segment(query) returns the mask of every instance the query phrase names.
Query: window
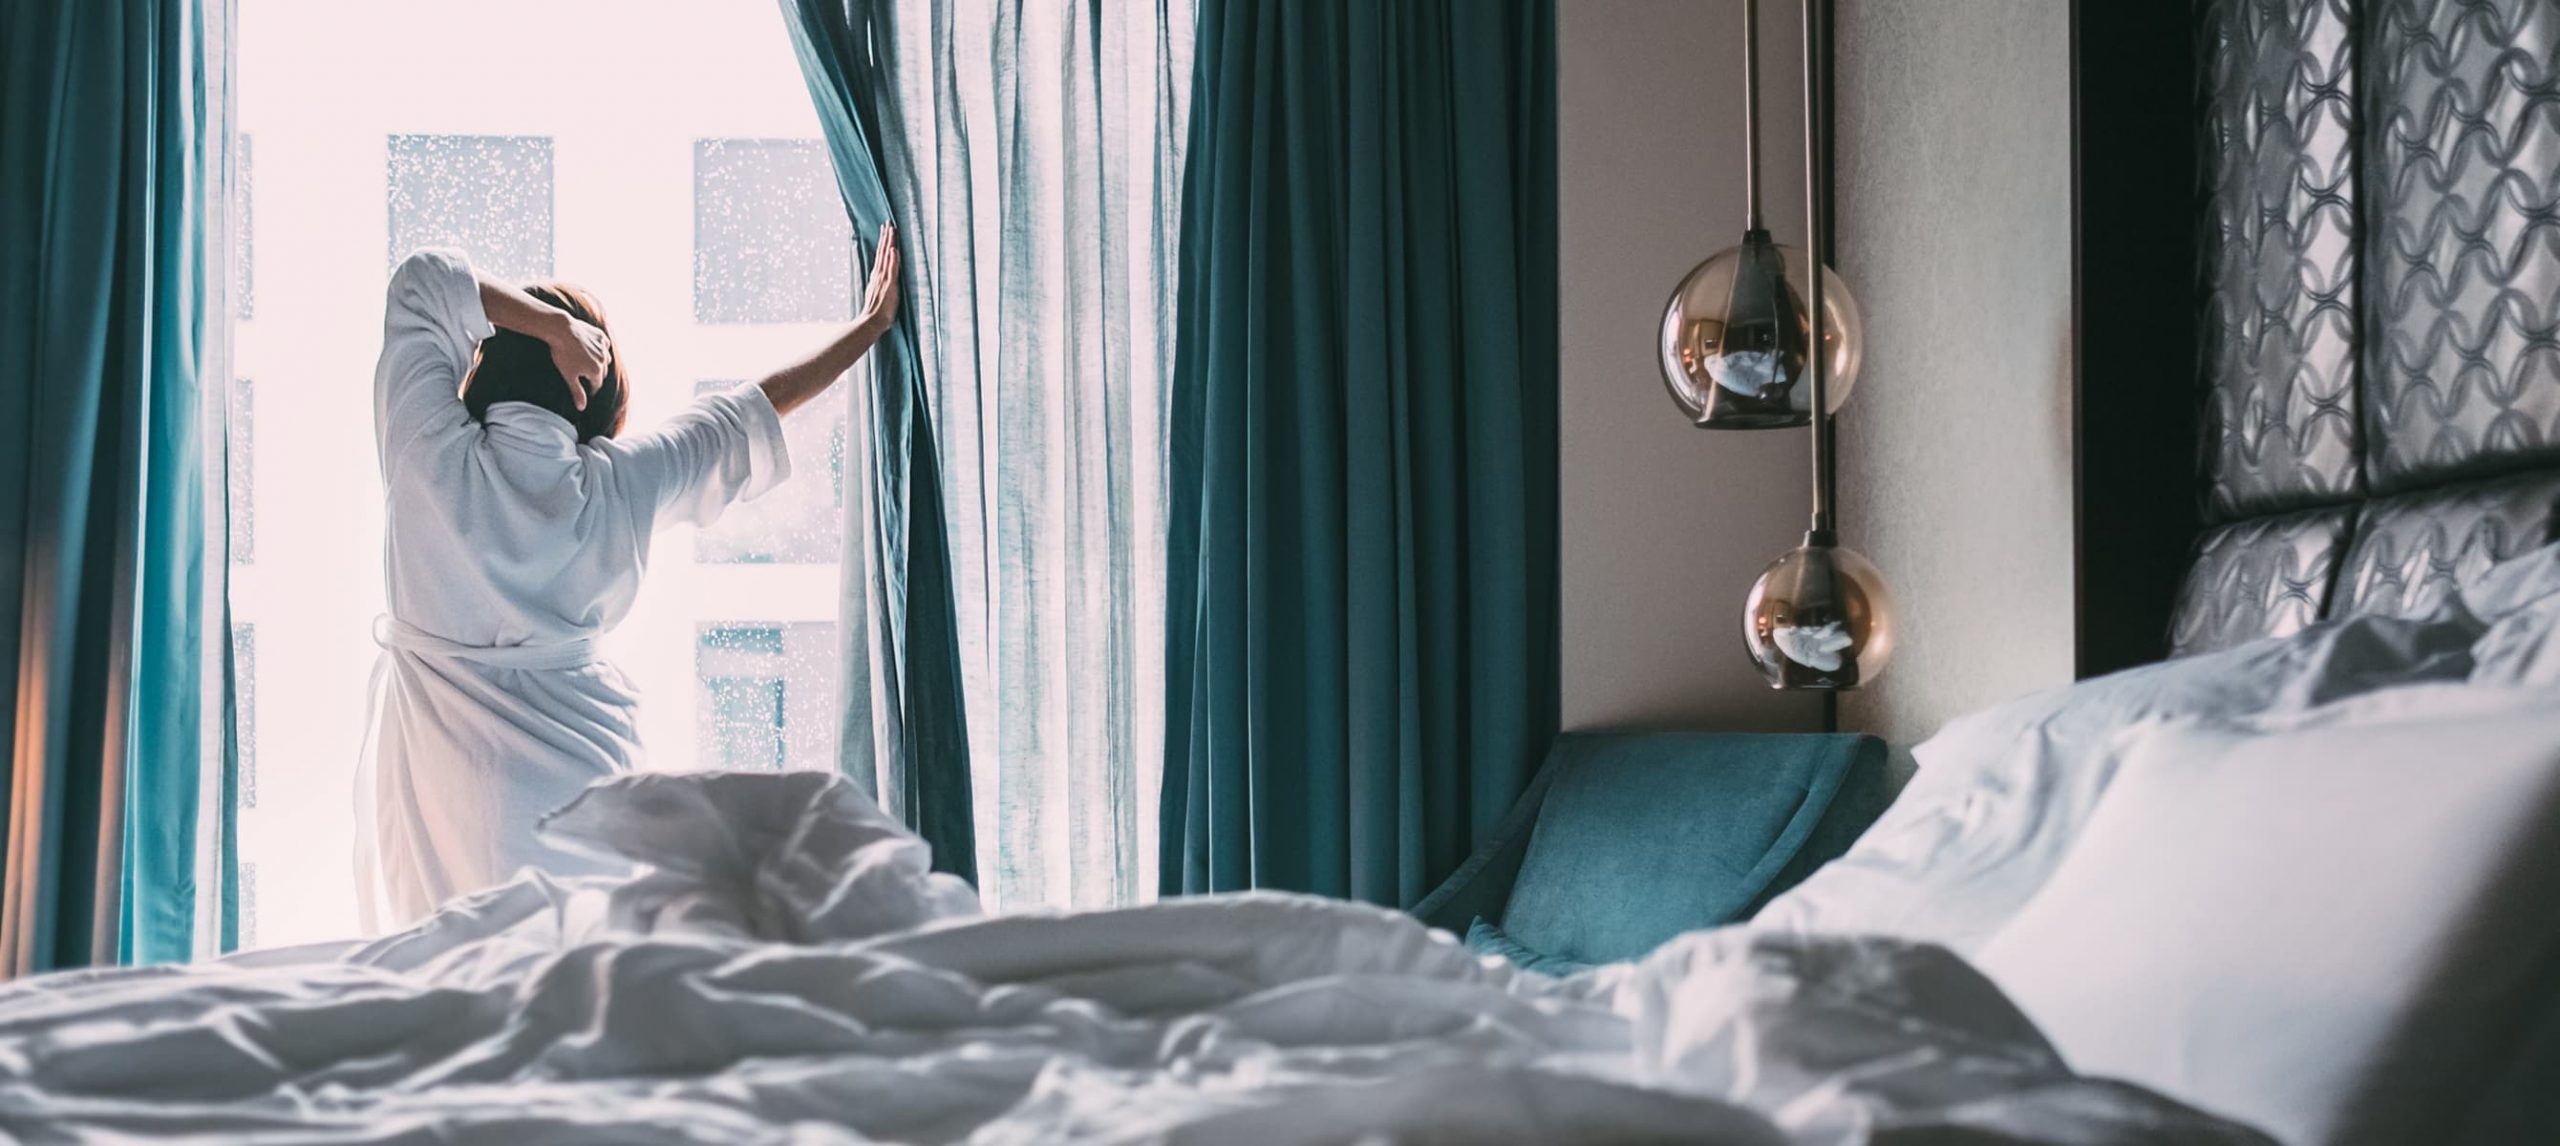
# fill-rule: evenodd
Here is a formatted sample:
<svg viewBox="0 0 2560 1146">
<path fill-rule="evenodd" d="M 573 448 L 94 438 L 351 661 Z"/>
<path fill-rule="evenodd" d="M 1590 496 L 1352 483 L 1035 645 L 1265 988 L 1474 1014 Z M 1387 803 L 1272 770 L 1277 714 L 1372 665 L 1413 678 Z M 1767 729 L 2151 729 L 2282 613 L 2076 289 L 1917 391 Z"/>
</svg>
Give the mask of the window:
<svg viewBox="0 0 2560 1146">
<path fill-rule="evenodd" d="M 709 564 L 836 563 L 842 542 L 844 501 L 844 463 L 849 387 L 838 385 L 784 421 L 784 429 L 795 477 L 755 501 L 732 506 L 717 524 L 696 534 L 695 560 Z M 699 382 L 697 394 L 728 389 L 740 384 L 734 381 Z"/>
<path fill-rule="evenodd" d="M 235 202 L 232 262 L 233 282 L 232 306 L 237 319 L 246 320 L 254 318 L 255 288 L 254 262 L 255 236 L 253 215 L 254 153 L 252 137 L 244 133 L 238 137 L 234 158 Z"/>
<path fill-rule="evenodd" d="M 702 764 L 707 768 L 743 770 L 782 770 L 786 761 L 787 696 L 782 629 L 778 626 L 721 626 L 706 628 L 701 638 L 699 670 L 703 702 L 708 710 Z"/>
<path fill-rule="evenodd" d="M 227 424 L 226 468 L 229 554 L 234 564 L 254 563 L 256 497 L 255 470 L 255 405 L 253 380 L 244 377 L 234 379 L 230 388 Z"/>
<path fill-rule="evenodd" d="M 244 856 L 239 862 L 237 907 L 238 913 L 238 938 L 242 949 L 252 949 L 265 945 L 260 933 L 261 922 L 264 917 L 260 893 L 260 867 L 257 861 Z"/>
<path fill-rule="evenodd" d="M 711 323 L 760 323 L 850 320 L 856 304 L 850 227 L 824 145 L 814 140 L 702 139 L 694 147 L 694 306 L 697 319 Z"/>
<path fill-rule="evenodd" d="M 834 764 L 837 683 L 835 625 L 827 621 L 781 624 L 708 623 L 700 628 L 697 646 L 697 722 L 700 728 L 696 767 L 739 770 L 830 769 Z"/>
<path fill-rule="evenodd" d="M 856 307 L 851 241 L 809 96 L 774 6 L 670 5 L 642 19 L 597 19 L 583 9 L 530 5 L 523 33 L 500 36 L 425 4 L 350 5 L 334 0 L 240 0 L 237 32 L 238 126 L 256 141 L 254 180 L 241 147 L 239 249 L 258 266 L 235 290 L 232 604 L 241 703 L 239 837 L 243 939 L 273 945 L 353 934 L 353 767 L 363 739 L 375 617 L 382 612 L 382 513 L 369 384 L 380 337 L 381 294 L 390 260 L 423 245 L 459 246 L 482 268 L 512 279 L 563 278 L 594 290 L 607 307 L 633 376 L 632 432 L 643 432 L 692 401 L 707 379 L 750 379 L 816 348 Z M 794 478 L 697 536 L 661 535 L 638 604 L 605 647 L 643 695 L 639 730 L 651 767 L 833 768 L 836 757 L 836 610 L 847 386 L 786 421 Z M 555 75 L 560 41 L 572 31 L 587 58 L 653 62 L 646 79 L 564 98 L 537 85 L 457 83 L 455 59 L 489 74 Z M 260 696 L 292 697 L 292 720 L 256 720 Z"/>
<path fill-rule="evenodd" d="M 237 762 L 236 811 L 242 814 L 253 813 L 258 806 L 259 784 L 258 760 L 256 640 L 255 625 L 233 624 L 231 654 L 235 684 L 234 710 Z M 238 875 L 239 940 L 245 948 L 257 946 L 258 900 L 257 865 L 244 857 Z"/>
<path fill-rule="evenodd" d="M 257 733 L 258 700 L 257 683 L 256 632 L 253 624 L 235 624 L 232 628 L 232 658 L 236 684 L 234 711 L 237 733 L 238 800 L 241 811 L 255 810 L 258 804 Z"/>
<path fill-rule="evenodd" d="M 388 142 L 389 245 L 386 266 L 423 247 L 456 247 L 468 253 L 479 267 L 516 282 L 545 279 L 553 274 L 553 189 L 552 140 L 546 137 L 393 135 Z"/>
<path fill-rule="evenodd" d="M 785 764 L 784 721 L 785 681 L 779 676 L 705 675 L 705 697 L 714 711 L 705 747 L 705 766 L 713 769 L 779 771 Z"/>
</svg>

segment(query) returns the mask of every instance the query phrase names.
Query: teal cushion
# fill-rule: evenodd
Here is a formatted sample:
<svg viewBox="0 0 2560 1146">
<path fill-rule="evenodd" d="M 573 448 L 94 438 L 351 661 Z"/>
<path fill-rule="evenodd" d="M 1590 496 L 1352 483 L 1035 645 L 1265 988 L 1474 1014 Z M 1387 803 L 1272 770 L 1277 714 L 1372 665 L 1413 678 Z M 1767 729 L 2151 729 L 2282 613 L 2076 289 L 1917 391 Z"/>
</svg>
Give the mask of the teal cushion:
<svg viewBox="0 0 2560 1146">
<path fill-rule="evenodd" d="M 1546 794 L 1500 924 L 1502 931 L 1531 950 L 1579 962 L 1604 963 L 1639 958 L 1677 934 L 1739 919 L 1804 845 L 1861 755 L 1882 755 L 1882 741 L 1855 735 L 1577 734 L 1560 738 L 1548 767 L 1558 770 Z"/>
<path fill-rule="evenodd" d="M 1474 919 L 1465 936 L 1465 945 L 1479 953 L 1501 957 L 1525 970 L 1557 977 L 1564 977 L 1591 968 L 1591 964 L 1540 952 L 1519 943 L 1494 925 L 1480 918 Z"/>
</svg>

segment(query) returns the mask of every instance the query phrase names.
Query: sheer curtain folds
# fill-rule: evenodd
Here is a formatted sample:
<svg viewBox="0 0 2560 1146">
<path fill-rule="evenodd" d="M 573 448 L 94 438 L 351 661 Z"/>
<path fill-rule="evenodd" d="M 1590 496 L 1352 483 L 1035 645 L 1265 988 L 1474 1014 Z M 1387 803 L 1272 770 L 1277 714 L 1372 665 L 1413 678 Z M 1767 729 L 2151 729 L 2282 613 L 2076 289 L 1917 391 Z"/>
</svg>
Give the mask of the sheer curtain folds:
<svg viewBox="0 0 2560 1146">
<path fill-rule="evenodd" d="M 10 5 L 0 17 L 0 323 L 0 634 L 1 744 L 7 744 L 7 851 L 0 859 L 0 975 L 106 962 L 180 960 L 197 952 L 201 921 L 221 920 L 202 857 L 220 850 L 201 828 L 202 772 L 219 772 L 225 758 L 221 568 L 218 481 L 222 378 L 224 281 L 209 237 L 225 235 L 221 166 L 229 129 L 224 35 L 231 21 L 222 0 L 98 0 L 92 3 Z"/>
<path fill-rule="evenodd" d="M 1162 714 L 1163 416 L 1171 357 L 1174 262 L 1195 26 L 1191 0 L 879 0 L 874 41 L 892 81 L 881 93 L 888 194 L 906 231 L 916 288 L 909 301 L 940 433 L 976 787 L 983 892 L 997 905 L 1097 905 L 1133 901 L 1151 893 Z"/>
<path fill-rule="evenodd" d="M 970 756 L 938 445 L 918 345 L 921 313 L 905 313 L 868 356 L 869 376 L 854 404 L 857 424 L 849 436 L 847 466 L 859 493 L 848 498 L 840 632 L 845 646 L 842 749 L 845 771 L 876 794 L 884 808 L 915 828 L 932 848 L 935 868 L 976 880 Z M 867 0 L 780 0 L 819 117 L 848 213 L 868 262 L 868 242 L 893 214 L 884 183 L 880 103 L 889 81 L 874 50 L 882 34 L 880 6 Z M 916 297 L 918 257 L 910 256 L 905 294 Z"/>
</svg>

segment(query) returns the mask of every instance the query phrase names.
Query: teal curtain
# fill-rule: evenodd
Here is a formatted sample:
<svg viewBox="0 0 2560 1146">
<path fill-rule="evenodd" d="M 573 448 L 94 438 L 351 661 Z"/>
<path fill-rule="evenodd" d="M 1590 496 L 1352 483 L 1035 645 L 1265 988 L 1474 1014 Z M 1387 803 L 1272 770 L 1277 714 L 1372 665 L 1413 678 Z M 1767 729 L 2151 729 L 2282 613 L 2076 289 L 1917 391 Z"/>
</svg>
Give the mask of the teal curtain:
<svg viewBox="0 0 2560 1146">
<path fill-rule="evenodd" d="M 1177 355 L 1169 420 L 1168 700 L 1161 862 L 1166 893 L 1282 887 L 1405 906 L 1416 901 L 1493 830 L 1557 727 L 1556 315 L 1552 0 L 1201 0 L 1182 217 Z"/>
<path fill-rule="evenodd" d="M 839 625 L 846 644 L 842 723 L 846 771 L 927 840 L 937 869 L 976 881 L 970 765 L 954 592 L 936 439 L 916 340 L 914 310 L 909 309 L 869 355 L 874 378 L 865 389 L 868 475 L 858 506 L 849 498 L 844 607 Z M 893 210 L 885 187 L 880 102 L 890 79 L 873 46 L 884 41 L 883 12 L 868 0 L 780 0 L 863 256 Z M 901 287 L 911 306 L 920 295 L 911 269 Z M 910 238 L 908 266 L 917 261 Z"/>
<path fill-rule="evenodd" d="M 202 700 L 210 638 L 222 635 L 218 525 L 209 521 L 207 403 L 223 379 L 206 366 L 221 299 L 207 293 L 209 215 L 218 215 L 218 151 L 227 132 L 218 41 L 224 8 L 196 0 L 93 0 L 75 4 L 10 4 L 0 21 L 0 348 L 0 653 L 0 683 L 11 702 L 0 714 L 0 744 L 7 744 L 6 853 L 0 856 L 0 973 L 17 974 L 103 962 L 183 959 L 194 953 L 200 766 L 227 716 Z"/>
</svg>

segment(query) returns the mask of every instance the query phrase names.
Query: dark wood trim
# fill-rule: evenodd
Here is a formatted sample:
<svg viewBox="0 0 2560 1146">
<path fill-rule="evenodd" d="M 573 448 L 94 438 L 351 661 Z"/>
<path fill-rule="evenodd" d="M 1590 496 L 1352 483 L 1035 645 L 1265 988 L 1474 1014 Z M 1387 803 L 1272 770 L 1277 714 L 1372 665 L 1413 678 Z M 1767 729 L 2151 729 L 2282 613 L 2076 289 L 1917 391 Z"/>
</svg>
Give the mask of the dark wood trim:
<svg viewBox="0 0 2560 1146">
<path fill-rule="evenodd" d="M 1818 201 L 1834 264 L 1839 263 L 1841 250 L 1836 205 L 1838 159 L 1834 130 L 1837 118 L 1837 58 L 1836 49 L 1838 18 L 1836 0 L 1818 0 L 1821 13 L 1821 35 L 1816 50 L 1823 65 L 1820 94 L 1825 114 L 1821 123 L 1817 125 L 1824 172 L 1824 184 L 1819 190 Z"/>
<path fill-rule="evenodd" d="M 1818 134 L 1815 142 L 1820 152 L 1823 178 L 1816 200 L 1833 267 L 1843 263 L 1836 207 L 1838 158 L 1834 133 L 1838 106 L 1836 86 L 1837 60 L 1835 48 L 1838 16 L 1834 0 L 1818 0 L 1821 38 L 1814 48 L 1821 65 L 1819 97 L 1823 112 L 1821 120 L 1811 126 Z M 1821 729 L 1828 734 L 1840 731 L 1840 695 L 1836 690 L 1821 691 Z M 1837 458 L 1836 442 L 1831 443 L 1831 457 Z M 1835 526 L 1839 514 L 1834 506 Z"/>
<path fill-rule="evenodd" d="M 2076 671 L 2083 678 L 2161 659 L 2167 654 L 2171 610 L 2200 526 L 2199 469 L 2198 88 L 2194 13 L 2188 3 L 2073 0 L 2071 15 Z"/>
</svg>

